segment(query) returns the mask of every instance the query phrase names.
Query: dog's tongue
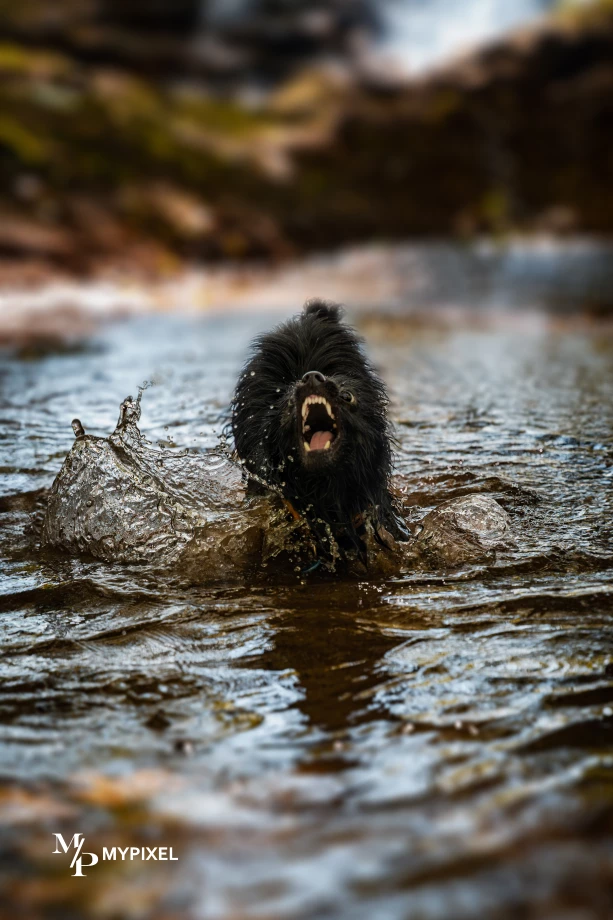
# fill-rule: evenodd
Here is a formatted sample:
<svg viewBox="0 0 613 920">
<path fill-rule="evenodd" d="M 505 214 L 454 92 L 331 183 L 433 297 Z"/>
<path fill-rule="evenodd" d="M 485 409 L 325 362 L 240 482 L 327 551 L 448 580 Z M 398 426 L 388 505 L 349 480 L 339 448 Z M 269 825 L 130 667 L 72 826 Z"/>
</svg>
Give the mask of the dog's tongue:
<svg viewBox="0 0 613 920">
<path fill-rule="evenodd" d="M 313 434 L 310 443 L 310 447 L 311 451 L 325 449 L 327 442 L 332 440 L 332 433 L 328 431 L 318 431 Z"/>
</svg>

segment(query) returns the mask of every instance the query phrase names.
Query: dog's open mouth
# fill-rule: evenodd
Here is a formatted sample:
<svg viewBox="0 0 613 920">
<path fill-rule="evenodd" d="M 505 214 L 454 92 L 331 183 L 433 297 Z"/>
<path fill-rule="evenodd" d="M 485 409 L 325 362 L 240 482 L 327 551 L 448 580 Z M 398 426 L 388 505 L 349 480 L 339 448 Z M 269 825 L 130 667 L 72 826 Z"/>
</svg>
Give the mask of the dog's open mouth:
<svg viewBox="0 0 613 920">
<path fill-rule="evenodd" d="M 330 450 L 334 446 L 338 436 L 338 429 L 336 419 L 331 404 L 324 396 L 310 395 L 304 399 L 301 410 L 303 447 L 305 451 L 309 453 Z"/>
</svg>

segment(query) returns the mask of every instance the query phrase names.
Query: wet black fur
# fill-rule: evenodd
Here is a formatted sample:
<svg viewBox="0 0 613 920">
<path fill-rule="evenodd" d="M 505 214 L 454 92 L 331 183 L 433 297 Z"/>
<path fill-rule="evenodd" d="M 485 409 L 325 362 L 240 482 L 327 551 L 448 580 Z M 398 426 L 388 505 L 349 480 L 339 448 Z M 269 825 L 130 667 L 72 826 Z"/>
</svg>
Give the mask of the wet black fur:
<svg viewBox="0 0 613 920">
<path fill-rule="evenodd" d="M 385 386 L 364 354 L 361 340 L 353 330 L 342 322 L 340 306 L 317 300 L 306 303 L 303 313 L 254 340 L 250 357 L 239 378 L 232 403 L 232 428 L 236 451 L 253 488 L 263 481 L 277 490 L 322 534 L 321 523 L 329 524 L 338 542 L 361 549 L 359 516 L 369 516 L 376 525 L 381 524 L 396 537 L 402 536 L 402 525 L 397 517 L 389 487 L 392 463 L 392 433 L 387 416 L 388 398 Z M 325 393 L 333 404 L 342 436 L 335 451 L 318 452 L 316 462 L 303 454 L 300 430 L 296 422 L 305 384 L 300 382 L 307 371 L 318 371 L 326 377 Z M 355 403 L 349 406 L 340 396 L 349 392 L 354 395 Z"/>
</svg>

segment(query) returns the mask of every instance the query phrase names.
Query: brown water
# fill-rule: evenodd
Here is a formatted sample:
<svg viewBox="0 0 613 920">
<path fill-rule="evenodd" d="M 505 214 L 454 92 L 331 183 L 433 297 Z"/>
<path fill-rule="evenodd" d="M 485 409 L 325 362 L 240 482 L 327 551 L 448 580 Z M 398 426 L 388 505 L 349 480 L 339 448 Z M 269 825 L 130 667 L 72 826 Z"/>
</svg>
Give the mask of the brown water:
<svg viewBox="0 0 613 920">
<path fill-rule="evenodd" d="M 0 581 L 3 639 L 0 667 L 1 872 L 7 917 L 92 918 L 382 918 L 611 918 L 613 912 L 613 334 L 603 328 L 569 331 L 538 321 L 502 316 L 494 326 L 365 323 L 371 351 L 391 384 L 400 441 L 398 463 L 413 520 L 447 498 L 481 490 L 495 496 L 510 513 L 516 543 L 493 562 L 447 571 L 409 570 L 389 580 L 309 578 L 306 585 L 277 582 L 269 570 L 255 583 L 199 587 L 140 569 L 39 553 L 23 528 L 73 442 L 70 420 L 78 415 L 92 434 L 112 431 L 119 402 L 147 378 L 141 426 L 152 440 L 204 452 L 216 444 L 220 421 L 248 340 L 271 319 L 235 317 L 200 321 L 151 317 L 110 327 L 81 350 L 1 360 Z M 85 834 L 85 851 L 102 855 L 103 846 L 172 846 L 178 862 L 104 861 L 72 879 L 69 855 L 53 855 L 55 832 Z"/>
</svg>

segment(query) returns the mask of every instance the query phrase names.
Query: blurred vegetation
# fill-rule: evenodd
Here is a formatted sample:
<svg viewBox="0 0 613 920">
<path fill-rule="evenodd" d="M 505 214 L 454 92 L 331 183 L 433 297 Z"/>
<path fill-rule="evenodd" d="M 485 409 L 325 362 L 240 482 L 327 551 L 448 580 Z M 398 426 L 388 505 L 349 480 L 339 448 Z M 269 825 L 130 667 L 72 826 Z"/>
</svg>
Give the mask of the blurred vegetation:
<svg viewBox="0 0 613 920">
<path fill-rule="evenodd" d="M 0 235 L 0 253 L 6 257 L 45 261 L 73 272 L 89 272 L 109 263 L 172 271 L 180 259 L 279 258 L 361 239 L 529 231 L 610 233 L 613 228 L 613 158 L 613 4 L 606 0 L 505 39 L 419 82 L 404 85 L 313 63 L 299 67 L 252 102 L 187 74 L 152 75 L 142 68 L 144 51 L 110 60 L 92 23 L 93 0 L 59 0 L 52 7 L 37 0 L 0 1 Z M 189 4 L 174 7 L 175 27 L 162 32 L 162 41 L 184 49 L 190 26 Z M 139 3 L 115 6 L 114 30 L 118 15 L 138 24 Z M 148 33 L 140 44 L 157 56 L 159 47 Z"/>
</svg>

